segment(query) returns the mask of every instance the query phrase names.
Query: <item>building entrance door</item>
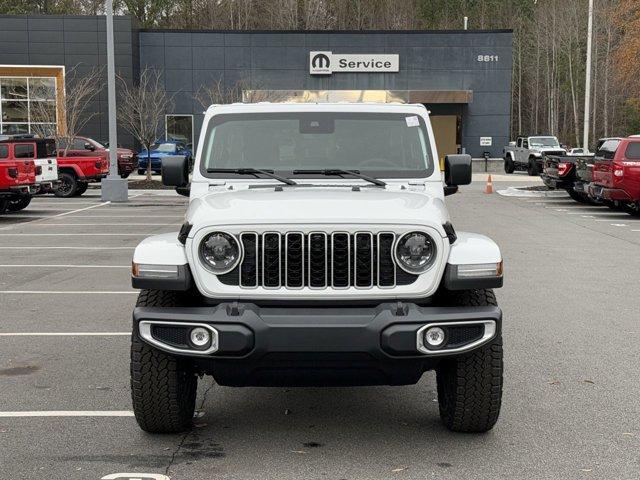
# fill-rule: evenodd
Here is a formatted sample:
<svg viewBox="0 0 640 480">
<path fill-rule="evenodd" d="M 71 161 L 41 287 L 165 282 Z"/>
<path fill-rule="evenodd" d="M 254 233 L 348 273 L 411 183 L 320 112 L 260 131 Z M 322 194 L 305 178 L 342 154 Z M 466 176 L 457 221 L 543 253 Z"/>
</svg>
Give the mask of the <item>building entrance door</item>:
<svg viewBox="0 0 640 480">
<path fill-rule="evenodd" d="M 433 130 L 440 163 L 442 168 L 444 157 L 449 154 L 456 154 L 458 151 L 458 142 L 457 138 L 458 126 L 458 117 L 455 115 L 434 115 L 430 117 Z"/>
</svg>

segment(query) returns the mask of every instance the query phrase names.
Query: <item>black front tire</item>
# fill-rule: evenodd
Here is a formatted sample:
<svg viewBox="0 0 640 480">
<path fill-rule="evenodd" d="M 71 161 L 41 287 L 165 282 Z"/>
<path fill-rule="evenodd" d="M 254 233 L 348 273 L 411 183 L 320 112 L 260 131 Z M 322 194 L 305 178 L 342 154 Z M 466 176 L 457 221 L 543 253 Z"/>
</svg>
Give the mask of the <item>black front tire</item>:
<svg viewBox="0 0 640 480">
<path fill-rule="evenodd" d="M 589 204 L 590 202 L 588 195 L 585 194 L 580 192 L 576 192 L 575 190 L 571 189 L 567 189 L 567 192 L 572 199 L 577 202 L 582 203 Z"/>
<path fill-rule="evenodd" d="M 8 200 L 4 200 L 0 199 L 0 214 L 4 213 L 7 210 L 9 202 Z"/>
<path fill-rule="evenodd" d="M 25 209 L 30 203 L 33 197 L 29 196 L 23 196 L 17 199 L 7 201 L 6 210 L 10 212 L 16 212 Z"/>
<path fill-rule="evenodd" d="M 535 176 L 539 175 L 539 171 L 536 160 L 534 159 L 530 159 L 527 166 L 527 172 L 529 176 Z"/>
<path fill-rule="evenodd" d="M 439 408 L 441 420 L 448 429 L 456 432 L 475 433 L 485 432 L 493 428 L 499 416 L 502 396 L 503 374 L 503 352 L 501 335 L 497 335 L 490 343 L 467 354 L 444 361 L 436 369 Z M 493 290 L 467 290 L 456 292 L 448 292 L 446 305 L 467 306 L 482 306 L 497 305 Z"/>
<path fill-rule="evenodd" d="M 132 334 L 130 371 L 131 375 L 131 391 L 134 415 L 140 428 L 149 433 L 179 433 L 190 429 L 195 409 L 197 386 L 197 378 L 189 361 L 169 355 L 146 344 L 139 337 L 135 325 Z M 143 290 L 138 297 L 137 306 L 170 307 L 180 305 L 176 292 L 167 291 Z"/>
<path fill-rule="evenodd" d="M 515 169 L 515 165 L 513 161 L 510 157 L 506 157 L 504 160 L 504 167 L 505 173 L 510 174 L 514 173 Z"/>
</svg>

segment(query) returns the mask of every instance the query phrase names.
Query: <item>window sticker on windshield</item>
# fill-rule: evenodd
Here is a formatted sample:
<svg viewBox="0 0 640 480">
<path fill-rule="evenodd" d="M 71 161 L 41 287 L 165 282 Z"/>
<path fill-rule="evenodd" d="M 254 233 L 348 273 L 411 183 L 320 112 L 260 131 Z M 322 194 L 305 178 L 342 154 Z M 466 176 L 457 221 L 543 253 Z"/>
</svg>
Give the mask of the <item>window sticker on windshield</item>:
<svg viewBox="0 0 640 480">
<path fill-rule="evenodd" d="M 406 123 L 408 127 L 414 127 L 419 125 L 419 120 L 417 116 L 413 116 L 409 117 L 405 117 Z"/>
</svg>

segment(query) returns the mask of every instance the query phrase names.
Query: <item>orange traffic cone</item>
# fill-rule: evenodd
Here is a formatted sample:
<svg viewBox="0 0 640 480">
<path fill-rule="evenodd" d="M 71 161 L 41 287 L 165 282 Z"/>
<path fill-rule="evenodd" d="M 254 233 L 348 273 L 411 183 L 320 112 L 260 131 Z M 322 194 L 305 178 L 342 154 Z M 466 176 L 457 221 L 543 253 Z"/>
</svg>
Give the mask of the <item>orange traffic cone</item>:
<svg viewBox="0 0 640 480">
<path fill-rule="evenodd" d="M 492 179 L 491 175 L 488 175 L 488 177 L 486 185 L 484 191 L 485 194 L 492 194 L 493 192 L 493 188 Z"/>
</svg>

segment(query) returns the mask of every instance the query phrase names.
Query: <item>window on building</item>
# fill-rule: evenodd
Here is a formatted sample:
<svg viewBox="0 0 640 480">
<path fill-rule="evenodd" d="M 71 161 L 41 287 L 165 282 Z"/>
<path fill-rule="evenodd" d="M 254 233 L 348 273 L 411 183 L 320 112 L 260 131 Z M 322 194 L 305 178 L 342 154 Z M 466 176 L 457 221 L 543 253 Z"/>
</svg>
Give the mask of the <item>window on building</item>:
<svg viewBox="0 0 640 480">
<path fill-rule="evenodd" d="M 54 132 L 56 128 L 57 121 L 55 77 L 0 77 L 0 134 L 16 134 L 31 133 L 46 136 Z"/>
<path fill-rule="evenodd" d="M 171 115 L 166 115 L 166 125 L 165 132 L 167 140 L 179 141 L 185 144 L 187 148 L 192 149 L 193 143 L 193 115 Z"/>
</svg>

